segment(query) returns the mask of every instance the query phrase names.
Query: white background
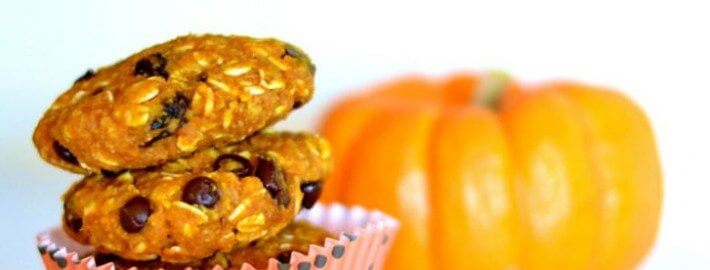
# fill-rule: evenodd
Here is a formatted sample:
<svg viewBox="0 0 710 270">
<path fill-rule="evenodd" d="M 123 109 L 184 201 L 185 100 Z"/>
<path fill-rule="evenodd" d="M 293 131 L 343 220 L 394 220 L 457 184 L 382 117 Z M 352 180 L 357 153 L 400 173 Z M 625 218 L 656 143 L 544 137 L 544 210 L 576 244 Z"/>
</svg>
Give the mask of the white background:
<svg viewBox="0 0 710 270">
<path fill-rule="evenodd" d="M 192 1 L 116 1 L 112 3 L 57 1 L 17 1 L 3 1 L 0 10 L 0 238 L 0 269 L 40 269 L 33 236 L 45 228 L 59 224 L 61 205 L 59 196 L 76 177 L 41 162 L 31 143 L 31 132 L 44 109 L 86 69 L 112 63 L 144 47 L 182 34 L 210 32 L 280 37 L 300 46 L 309 53 L 318 66 L 317 93 L 314 102 L 291 117 L 285 125 L 290 128 L 311 129 L 332 98 L 372 82 L 411 72 L 438 75 L 457 70 L 503 69 L 524 80 L 533 82 L 558 78 L 567 78 L 616 87 L 623 90 L 645 108 L 655 128 L 665 176 L 665 199 L 660 236 L 651 255 L 643 265 L 648 269 L 710 269 L 710 136 L 710 39 L 710 8 L 678 0 L 668 4 L 654 4 L 649 2 L 593 1 L 587 4 L 568 1 L 527 1 L 520 3 L 505 1 L 450 3 L 443 1 L 350 1 L 346 3 L 331 1 L 232 1 L 224 2 Z"/>
</svg>

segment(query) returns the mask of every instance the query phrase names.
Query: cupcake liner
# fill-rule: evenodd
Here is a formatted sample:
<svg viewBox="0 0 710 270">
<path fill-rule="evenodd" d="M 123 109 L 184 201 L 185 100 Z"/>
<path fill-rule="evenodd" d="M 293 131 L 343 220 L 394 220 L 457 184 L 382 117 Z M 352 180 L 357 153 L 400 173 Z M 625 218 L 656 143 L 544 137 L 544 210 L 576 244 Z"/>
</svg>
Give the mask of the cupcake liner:
<svg viewBox="0 0 710 270">
<path fill-rule="evenodd" d="M 338 239 L 328 238 L 322 246 L 311 245 L 307 254 L 303 254 L 294 251 L 288 264 L 281 263 L 273 258 L 269 260 L 268 270 L 281 270 L 290 269 L 299 270 L 322 269 L 382 269 L 385 258 L 399 227 L 399 223 L 394 219 L 378 211 L 369 211 L 359 206 L 348 207 L 338 204 L 325 205 L 317 204 L 312 209 L 302 211 L 295 220 L 304 220 L 339 235 Z M 37 237 L 37 246 L 46 269 L 51 270 L 65 269 L 74 270 L 115 270 L 113 263 L 97 265 L 93 256 L 85 256 L 94 250 L 91 246 L 80 244 L 69 238 L 60 226 L 41 233 Z M 257 269 L 247 263 L 239 267 L 234 267 L 230 269 L 250 270 Z M 225 270 L 219 266 L 215 266 L 212 270 Z"/>
</svg>

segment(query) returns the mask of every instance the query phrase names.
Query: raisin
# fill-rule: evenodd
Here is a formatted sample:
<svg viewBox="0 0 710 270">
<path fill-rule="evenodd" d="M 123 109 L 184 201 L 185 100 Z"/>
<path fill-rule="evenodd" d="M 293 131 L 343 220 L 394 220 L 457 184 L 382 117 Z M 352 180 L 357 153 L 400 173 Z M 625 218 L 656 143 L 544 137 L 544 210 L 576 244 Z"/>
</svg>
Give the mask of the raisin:
<svg viewBox="0 0 710 270">
<path fill-rule="evenodd" d="M 164 104 L 164 108 L 163 109 L 164 113 L 173 118 L 179 118 L 183 117 L 186 111 L 189 106 L 189 100 L 186 96 L 179 92 L 178 92 L 174 98 L 169 102 Z"/>
<path fill-rule="evenodd" d="M 150 130 L 155 130 L 167 128 L 167 130 L 163 130 L 156 136 L 152 138 L 147 142 L 142 145 L 142 147 L 149 147 L 157 141 L 170 136 L 183 125 L 187 122 L 185 115 L 189 106 L 190 100 L 186 96 L 179 92 L 170 100 L 163 103 L 163 110 L 162 115 L 150 123 Z"/>
<path fill-rule="evenodd" d="M 150 129 L 153 130 L 160 129 L 166 126 L 165 120 L 167 120 L 163 117 L 161 117 L 153 121 L 150 125 Z"/>
<path fill-rule="evenodd" d="M 134 68 L 134 75 L 146 76 L 147 77 L 158 76 L 162 77 L 167 80 L 169 77 L 169 75 L 165 69 L 167 65 L 167 60 L 162 54 L 158 53 L 154 53 L 143 58 L 137 61 Z"/>
</svg>

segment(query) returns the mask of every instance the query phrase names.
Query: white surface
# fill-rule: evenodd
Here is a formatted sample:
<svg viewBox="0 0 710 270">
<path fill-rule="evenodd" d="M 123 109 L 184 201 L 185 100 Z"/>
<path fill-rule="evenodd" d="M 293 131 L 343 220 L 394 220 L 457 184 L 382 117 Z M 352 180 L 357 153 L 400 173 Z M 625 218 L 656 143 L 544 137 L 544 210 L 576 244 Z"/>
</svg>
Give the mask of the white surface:
<svg viewBox="0 0 710 270">
<path fill-rule="evenodd" d="M 0 269 L 40 269 L 34 245 L 34 233 L 58 223 L 61 206 L 59 196 L 77 176 L 64 173 L 41 162 L 30 141 L 31 132 L 42 112 L 61 91 L 88 68 L 109 64 L 145 46 L 190 32 L 232 33 L 279 37 L 301 46 L 312 56 L 318 66 L 317 95 L 314 102 L 288 120 L 287 127 L 311 128 L 331 97 L 369 82 L 408 72 L 441 74 L 454 70 L 499 68 L 530 82 L 556 78 L 569 78 L 621 88 L 645 108 L 655 127 L 665 176 L 665 199 L 661 232 L 656 247 L 644 266 L 648 269 L 710 269 L 710 216 L 707 209 L 710 205 L 710 175 L 708 155 L 710 151 L 710 91 L 708 81 L 710 71 L 709 8 L 681 0 L 663 5 L 648 2 L 593 1 L 589 4 L 566 1 L 528 1 L 521 3 L 509 1 L 457 4 L 440 1 L 352 1 L 345 3 L 330 1 L 286 1 L 278 3 L 264 0 L 215 2 L 201 1 L 115 1 L 108 5 L 95 0 L 81 3 L 70 1 L 4 1 L 0 13 L 0 129 L 0 204 L 3 210 L 0 216 L 0 253 L 7 255 L 0 262 Z"/>
</svg>

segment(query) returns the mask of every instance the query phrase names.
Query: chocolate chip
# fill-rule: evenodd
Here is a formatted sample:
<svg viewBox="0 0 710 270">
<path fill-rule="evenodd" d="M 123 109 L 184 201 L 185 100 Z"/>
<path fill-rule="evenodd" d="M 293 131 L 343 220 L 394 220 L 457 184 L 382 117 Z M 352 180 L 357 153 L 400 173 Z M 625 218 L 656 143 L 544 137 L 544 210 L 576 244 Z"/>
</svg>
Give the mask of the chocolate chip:
<svg viewBox="0 0 710 270">
<path fill-rule="evenodd" d="M 288 250 L 287 251 L 283 251 L 279 253 L 276 257 L 277 260 L 282 263 L 289 263 L 290 261 L 292 251 Z"/>
<path fill-rule="evenodd" d="M 76 83 L 80 82 L 85 81 L 95 76 L 95 72 L 91 69 L 88 69 L 84 74 L 75 80 L 75 84 Z"/>
<path fill-rule="evenodd" d="M 202 72 L 198 74 L 197 80 L 201 82 L 206 82 L 208 78 L 208 75 L 204 72 Z"/>
<path fill-rule="evenodd" d="M 83 225 L 83 222 L 81 218 L 74 218 L 67 220 L 68 225 L 71 230 L 78 233 L 79 232 L 80 232 Z"/>
<path fill-rule="evenodd" d="M 149 77 L 156 76 L 160 76 L 167 80 L 169 75 L 165 69 L 167 64 L 167 60 L 162 54 L 158 53 L 154 53 L 143 58 L 136 62 L 134 69 L 134 75 L 137 75 Z"/>
<path fill-rule="evenodd" d="M 287 206 L 290 200 L 286 187 L 287 187 L 285 177 L 281 169 L 272 159 L 260 156 L 258 162 L 255 174 L 261 181 L 265 189 L 270 193 L 271 197 L 275 199 L 279 205 Z"/>
<path fill-rule="evenodd" d="M 64 218 L 66 224 L 73 232 L 78 233 L 80 232 L 83 225 L 83 221 L 82 218 L 75 215 L 65 210 L 64 217 Z"/>
<path fill-rule="evenodd" d="M 146 224 L 152 212 L 149 200 L 145 198 L 140 196 L 136 196 L 130 200 L 120 209 L 119 214 L 120 222 L 121 226 L 126 232 L 131 233 L 136 233 L 142 230 Z"/>
<path fill-rule="evenodd" d="M 323 183 L 322 181 L 316 181 L 312 182 L 309 182 L 301 184 L 300 188 L 304 195 L 302 202 L 302 206 L 307 209 L 312 208 L 321 195 Z"/>
<path fill-rule="evenodd" d="M 220 198 L 220 192 L 215 182 L 211 179 L 207 177 L 200 176 L 195 178 L 191 180 L 184 186 L 181 200 L 189 204 L 200 205 L 210 208 L 214 206 L 218 202 Z"/>
<path fill-rule="evenodd" d="M 77 165 L 79 164 L 77 158 L 66 148 L 57 141 L 53 141 L 53 147 L 57 155 L 63 160 L 67 162 L 72 164 Z"/>
<path fill-rule="evenodd" d="M 230 161 L 237 162 L 240 166 L 230 171 L 242 178 L 253 174 L 253 168 L 249 160 L 241 156 L 233 154 L 225 154 L 220 156 L 215 160 L 213 164 L 213 168 L 215 171 L 219 170 L 222 166 L 223 162 Z"/>
<path fill-rule="evenodd" d="M 105 169 L 101 169 L 100 171 L 105 178 L 111 178 L 111 179 L 115 178 L 120 175 L 126 172 L 126 170 L 114 171 L 107 170 Z"/>
<path fill-rule="evenodd" d="M 297 109 L 303 106 L 303 102 L 299 101 L 295 101 L 292 106 L 293 109 Z"/>
<path fill-rule="evenodd" d="M 286 56 L 289 56 L 296 59 L 301 59 L 302 55 L 302 54 L 299 50 L 292 46 L 288 45 L 287 45 L 284 50 L 284 51 L 281 56 L 282 58 Z"/>
</svg>

